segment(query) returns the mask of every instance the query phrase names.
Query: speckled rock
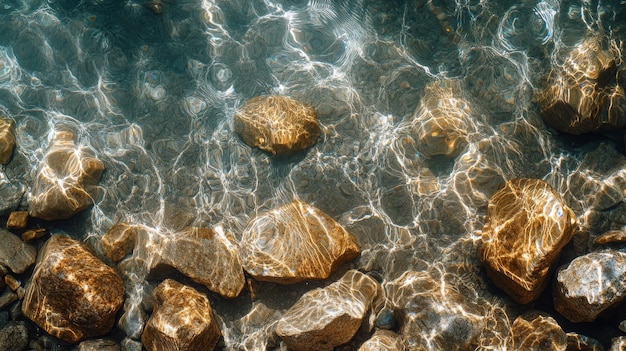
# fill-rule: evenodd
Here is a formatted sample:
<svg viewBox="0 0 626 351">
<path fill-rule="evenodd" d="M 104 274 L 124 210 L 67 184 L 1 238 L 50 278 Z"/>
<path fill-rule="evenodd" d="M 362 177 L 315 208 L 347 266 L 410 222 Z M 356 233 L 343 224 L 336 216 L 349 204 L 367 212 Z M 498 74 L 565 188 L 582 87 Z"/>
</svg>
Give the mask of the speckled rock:
<svg viewBox="0 0 626 351">
<path fill-rule="evenodd" d="M 134 248 L 138 233 L 141 229 L 140 227 L 121 222 L 112 226 L 103 236 L 101 240 L 102 246 L 105 253 L 108 258 L 115 262 L 122 260 L 127 255 L 132 252 L 133 248 Z"/>
<path fill-rule="evenodd" d="M 372 336 L 372 337 L 362 344 L 358 351 L 401 351 L 405 350 L 401 337 L 397 334 L 389 330 L 377 330 Z"/>
<path fill-rule="evenodd" d="M 576 226 L 575 215 L 556 191 L 544 181 L 536 179 L 515 179 L 507 182 L 503 188 L 495 192 L 489 200 L 487 220 L 482 232 L 482 245 L 480 249 L 480 258 L 493 282 L 520 304 L 529 303 L 538 297 L 548 283 L 549 272 L 563 247 L 571 240 Z"/>
<path fill-rule="evenodd" d="M 0 184 L 0 198 L 4 200 L 0 202 L 0 215 L 5 215 L 18 208 L 19 207 L 25 193 L 26 187 L 21 183 L 14 181 Z"/>
<path fill-rule="evenodd" d="M 601 313 L 611 307 L 620 304 L 626 297 L 626 253 L 610 250 L 594 252 L 575 258 L 567 267 L 563 267 L 557 274 L 556 287 L 553 295 L 556 310 L 572 322 L 591 322 Z"/>
<path fill-rule="evenodd" d="M 355 334 L 362 322 L 374 299 L 380 293 L 380 287 L 377 282 L 368 276 L 352 269 L 344 275 L 340 280 L 326 287 L 313 290 L 306 293 L 285 313 L 276 326 L 276 334 L 283 340 L 290 350 L 299 351 L 318 351 L 331 350 L 335 347 L 349 341 Z"/>
<path fill-rule="evenodd" d="M 15 273 L 22 273 L 32 265 L 35 263 L 37 253 L 35 248 L 32 246 L 23 242 L 18 236 L 4 229 L 0 229 L 0 255 L 0 265 L 7 267 Z"/>
<path fill-rule="evenodd" d="M 615 41 L 603 42 L 600 36 L 593 36 L 586 39 L 574 47 L 561 65 L 555 65 L 548 79 L 548 85 L 539 95 L 537 99 L 543 119 L 550 126 L 567 133 L 578 135 L 590 132 L 620 129 L 626 127 L 626 95 L 623 87 L 617 79 L 618 74 L 621 49 Z"/>
<path fill-rule="evenodd" d="M 245 284 L 245 278 L 238 254 L 238 248 L 232 237 L 221 229 L 199 228 L 192 227 L 175 235 L 165 238 L 162 247 L 160 254 L 153 262 L 151 270 L 157 272 L 172 268 L 195 281 L 206 286 L 210 290 L 228 298 L 233 298 L 239 295 Z"/>
<path fill-rule="evenodd" d="M 124 296 L 123 282 L 115 270 L 101 262 L 86 245 L 68 237 L 53 234 L 48 240 L 39 254 L 33 276 L 27 286 L 22 308 L 23 314 L 51 335 L 71 343 L 75 343 L 89 337 L 104 335 L 113 328 L 116 313 L 122 304 Z"/>
<path fill-rule="evenodd" d="M 7 165 L 11 159 L 16 142 L 15 131 L 15 122 L 12 120 L 4 118 L 0 118 L 0 164 Z"/>
<path fill-rule="evenodd" d="M 30 216 L 46 220 L 67 219 L 92 205 L 98 196 L 97 185 L 105 168 L 103 163 L 91 155 L 87 148 L 75 145 L 73 133 L 66 131 L 58 131 L 39 168 L 34 183 L 29 206 Z"/>
<path fill-rule="evenodd" d="M 551 316 L 535 312 L 530 312 L 516 318 L 511 327 L 511 334 L 509 337 L 509 344 L 507 349 L 512 350 L 537 351 L 544 351 L 548 350 L 555 351 L 566 351 L 567 347 L 567 338 L 566 334 L 558 324 Z"/>
<path fill-rule="evenodd" d="M 22 322 L 14 323 L 16 322 L 12 322 L 0 329 L 0 350 L 7 351 L 21 351 L 27 348 L 29 339 L 28 330 L 25 324 Z"/>
<path fill-rule="evenodd" d="M 141 339 L 144 346 L 148 351 L 174 351 L 178 350 L 195 351 L 209 351 L 214 349 L 221 334 L 213 314 L 209 300 L 205 295 L 190 287 L 181 284 L 171 279 L 166 279 L 153 291 L 154 303 L 154 309 L 147 323 Z"/>
<path fill-rule="evenodd" d="M 114 340 L 106 339 L 96 339 L 94 340 L 87 340 L 80 343 L 78 347 L 77 351 L 120 351 L 120 347 Z"/>
<path fill-rule="evenodd" d="M 271 153 L 280 155 L 288 154 L 305 149 L 315 144 L 321 133 L 321 129 L 318 123 L 315 110 L 311 107 L 285 96 L 259 96 L 248 100 L 234 116 L 234 130 L 240 134 L 245 143 Z"/>
<path fill-rule="evenodd" d="M 240 250 L 241 261 L 245 270 L 257 280 L 274 282 L 286 284 L 299 282 L 308 279 L 325 279 L 340 264 L 358 256 L 360 249 L 354 237 L 335 221 L 320 210 L 307 204 L 297 200 L 289 204 L 274 209 L 258 216 L 251 221 L 243 233 Z"/>
</svg>

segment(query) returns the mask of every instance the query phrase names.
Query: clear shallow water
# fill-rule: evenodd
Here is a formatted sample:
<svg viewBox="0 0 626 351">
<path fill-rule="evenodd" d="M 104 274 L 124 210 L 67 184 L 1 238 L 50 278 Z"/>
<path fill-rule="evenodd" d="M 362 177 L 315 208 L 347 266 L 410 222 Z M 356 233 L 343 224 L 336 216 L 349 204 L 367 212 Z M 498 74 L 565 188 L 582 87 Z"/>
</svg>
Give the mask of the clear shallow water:
<svg viewBox="0 0 626 351">
<path fill-rule="evenodd" d="M 619 39 L 624 36 L 625 4 L 619 1 L 397 1 L 161 0 L 162 14 L 156 14 L 141 1 L 86 0 L 82 1 L 4 0 L 0 4 L 0 112 L 16 121 L 18 146 L 14 160 L 3 170 L 3 182 L 30 186 L 55 130 L 68 128 L 105 163 L 107 170 L 101 182 L 103 196 L 92 210 L 58 228 L 94 243 L 112 224 L 121 221 L 147 226 L 153 235 L 167 235 L 188 226 L 220 226 L 238 238 L 249 220 L 259 213 L 297 198 L 321 208 L 356 235 L 363 252 L 353 267 L 375 272 L 386 283 L 408 270 L 434 270 L 460 280 L 490 304 L 486 313 L 504 308 L 504 300 L 492 294 L 479 267 L 476 254 L 489 196 L 506 180 L 521 177 L 545 179 L 567 198 L 582 226 L 594 234 L 626 225 L 623 213 L 623 159 L 611 142 L 575 143 L 576 138 L 563 138 L 544 126 L 532 99 L 560 54 L 593 32 Z M 266 94 L 285 94 L 314 106 L 324 130 L 321 139 L 310 151 L 279 159 L 245 145 L 232 130 L 233 113 L 249 98 Z M 317 283 L 292 286 L 263 286 L 260 301 L 271 309 L 264 311 L 246 295 L 230 302 L 215 298 L 227 348 L 254 348 L 268 342 L 276 314 Z M 456 88 L 438 90 L 438 95 L 465 106 L 468 112 L 461 129 L 464 142 L 454 156 L 427 156 L 415 146 L 416 121 L 434 108 L 424 97 L 434 81 L 456 79 Z M 141 262 L 152 254 L 139 249 L 137 262 L 127 264 L 127 331 L 138 327 L 137 305 L 149 289 Z"/>
</svg>

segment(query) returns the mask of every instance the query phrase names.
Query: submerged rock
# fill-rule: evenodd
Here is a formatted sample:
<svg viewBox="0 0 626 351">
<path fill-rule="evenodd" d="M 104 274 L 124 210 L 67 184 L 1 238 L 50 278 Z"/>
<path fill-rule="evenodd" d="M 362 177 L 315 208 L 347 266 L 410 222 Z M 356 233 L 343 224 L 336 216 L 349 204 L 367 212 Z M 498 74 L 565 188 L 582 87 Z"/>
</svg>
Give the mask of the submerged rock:
<svg viewBox="0 0 626 351">
<path fill-rule="evenodd" d="M 586 336 L 571 332 L 566 334 L 567 338 L 567 351 L 604 351 L 604 348 L 601 343 L 597 340 Z"/>
<path fill-rule="evenodd" d="M 626 127 L 626 95 L 624 88 L 618 80 L 618 63 L 622 54 L 618 44 L 610 40 L 607 47 L 600 37 L 596 36 L 586 39 L 574 47 L 567 57 L 562 65 L 556 65 L 548 78 L 549 84 L 538 96 L 538 101 L 542 116 L 546 124 L 558 130 L 572 134 L 578 135 L 590 132 L 620 129 Z"/>
<path fill-rule="evenodd" d="M 616 337 L 611 340 L 611 346 L 609 350 L 610 351 L 625 351 L 626 349 L 626 336 L 619 336 L 621 337 Z"/>
<path fill-rule="evenodd" d="M 593 252 L 575 259 L 566 267 L 562 268 L 557 275 L 554 297 L 555 309 L 569 320 L 573 322 L 592 322 L 599 314 L 608 309 L 619 304 L 626 299 L 626 253 L 608 250 L 599 252 Z"/>
<path fill-rule="evenodd" d="M 245 278 L 238 254 L 238 248 L 234 243 L 234 239 L 230 238 L 221 229 L 199 228 L 192 227 L 180 233 L 163 239 L 162 248 L 158 258 L 153 261 L 151 271 L 157 272 L 172 268 L 195 281 L 206 286 L 210 290 L 228 298 L 233 298 L 239 295 L 245 284 Z"/>
<path fill-rule="evenodd" d="M 555 351 L 565 351 L 567 348 L 567 338 L 566 334 L 554 319 L 547 315 L 534 312 L 517 317 L 513 323 L 509 340 L 509 345 L 508 349 L 513 350 L 538 351 L 544 351 L 548 350 Z"/>
<path fill-rule="evenodd" d="M 480 258 L 493 282 L 520 304 L 528 303 L 536 299 L 544 289 L 548 282 L 549 271 L 562 249 L 572 239 L 576 222 L 573 211 L 567 206 L 561 196 L 546 182 L 536 179 L 515 179 L 507 182 L 503 188 L 495 192 L 489 200 L 487 220 L 482 232 L 482 245 L 480 249 Z"/>
<path fill-rule="evenodd" d="M 23 322 L 14 323 L 12 322 L 0 329 L 0 350 L 7 351 L 21 351 L 27 349 L 29 338 L 28 329 Z"/>
<path fill-rule="evenodd" d="M 362 344 L 358 351 L 402 351 L 405 349 L 400 336 L 397 334 L 389 330 L 377 330 L 372 336 L 372 337 Z"/>
<path fill-rule="evenodd" d="M 13 120 L 2 118 L 0 118 L 0 164 L 4 165 L 8 164 L 12 156 L 14 148 L 16 143 L 15 130 L 15 123 Z"/>
<path fill-rule="evenodd" d="M 154 303 L 154 310 L 147 323 L 141 338 L 144 347 L 149 351 L 174 351 L 178 350 L 195 351 L 208 351 L 214 349 L 221 335 L 208 298 L 191 287 L 183 285 L 171 279 L 166 279 L 153 291 Z"/>
<path fill-rule="evenodd" d="M 94 340 L 87 340 L 80 343 L 78 347 L 77 351 L 120 351 L 120 347 L 114 340 L 106 339 L 96 339 Z"/>
<path fill-rule="evenodd" d="M 285 313 L 276 326 L 276 334 L 283 340 L 290 350 L 299 351 L 318 351 L 331 350 L 335 347 L 349 341 L 354 335 L 360 326 L 374 299 L 378 295 L 380 287 L 377 282 L 368 276 L 352 269 L 344 275 L 340 280 L 326 287 L 310 291 L 305 294 Z"/>
<path fill-rule="evenodd" d="M 108 258 L 115 262 L 122 260 L 127 255 L 132 252 L 137 239 L 138 231 L 141 230 L 138 226 L 131 225 L 120 222 L 112 226 L 103 236 L 101 240 L 104 252 Z"/>
<path fill-rule="evenodd" d="M 303 202 L 297 200 L 289 204 L 276 208 L 258 216 L 249 223 L 243 234 L 240 251 L 241 262 L 245 270 L 257 280 L 274 282 L 286 284 L 299 282 L 308 279 L 326 279 L 338 265 L 358 256 L 360 249 L 354 237 L 335 221 L 320 210 Z"/>
<path fill-rule="evenodd" d="M 27 227 L 29 216 L 27 211 L 12 211 L 9 215 L 7 222 L 6 227 L 10 229 L 22 229 Z"/>
<path fill-rule="evenodd" d="M 67 219 L 92 205 L 97 195 L 97 185 L 105 168 L 103 163 L 91 155 L 86 148 L 75 145 L 73 132 L 59 130 L 56 134 L 52 144 L 39 167 L 33 186 L 32 196 L 29 206 L 29 211 L 32 217 L 49 220 Z"/>
<path fill-rule="evenodd" d="M 619 243 L 626 243 L 626 231 L 622 230 L 610 230 L 600 235 L 594 239 L 593 243 L 596 245 L 616 244 Z"/>
<path fill-rule="evenodd" d="M 315 110 L 311 107 L 285 96 L 259 96 L 248 100 L 234 116 L 234 130 L 240 134 L 245 143 L 271 153 L 280 155 L 288 154 L 305 149 L 315 144 L 321 133 L 321 129 L 318 123 Z"/>
<path fill-rule="evenodd" d="M 116 313 L 122 304 L 124 296 L 124 288 L 122 280 L 114 269 L 104 264 L 83 244 L 66 236 L 52 235 L 40 252 L 32 279 L 27 286 L 22 308 L 24 315 L 33 321 L 48 333 L 67 342 L 75 343 L 89 337 L 103 335 L 109 332 L 113 327 Z"/>
<path fill-rule="evenodd" d="M 18 236 L 4 229 L 0 229 L 0 265 L 7 267 L 14 273 L 22 273 L 32 265 L 35 263 L 37 253 L 35 248 L 32 246 L 23 242 Z"/>
</svg>

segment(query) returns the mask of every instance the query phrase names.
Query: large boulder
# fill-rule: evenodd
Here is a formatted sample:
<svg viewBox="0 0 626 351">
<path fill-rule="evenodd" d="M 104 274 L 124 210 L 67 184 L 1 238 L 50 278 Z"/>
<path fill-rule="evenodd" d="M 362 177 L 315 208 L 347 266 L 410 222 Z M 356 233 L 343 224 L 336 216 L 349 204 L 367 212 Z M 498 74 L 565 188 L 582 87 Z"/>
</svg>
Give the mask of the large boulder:
<svg viewBox="0 0 626 351">
<path fill-rule="evenodd" d="M 35 263 L 37 253 L 35 248 L 21 240 L 18 236 L 4 229 L 0 229 L 0 265 L 7 267 L 13 272 L 18 274 L 22 273 L 32 265 Z"/>
<path fill-rule="evenodd" d="M 147 323 L 141 338 L 144 347 L 149 351 L 176 351 L 180 350 L 193 351 L 209 351 L 214 349 L 221 335 L 208 298 L 203 294 L 191 287 L 183 285 L 171 279 L 166 279 L 153 291 L 154 309 Z"/>
<path fill-rule="evenodd" d="M 566 267 L 561 268 L 557 274 L 554 296 L 555 309 L 572 322 L 593 322 L 599 314 L 608 309 L 619 304 L 626 299 L 626 253 L 612 250 L 605 251 L 593 252 L 576 258 Z"/>
<path fill-rule="evenodd" d="M 68 131 L 57 131 L 51 145 L 39 167 L 34 183 L 29 206 L 30 216 L 46 220 L 67 219 L 92 205 L 98 196 L 97 185 L 105 168 L 103 163 L 91 155 L 87 148 L 75 145 L 73 133 Z"/>
<path fill-rule="evenodd" d="M 507 349 L 514 350 L 537 351 L 551 350 L 552 351 L 565 351 L 567 348 L 567 336 L 555 319 L 547 315 L 536 312 L 530 312 L 516 318 L 511 327 L 511 333 L 508 339 Z"/>
<path fill-rule="evenodd" d="M 245 143 L 271 153 L 280 155 L 288 154 L 305 149 L 315 144 L 321 133 L 321 129 L 317 120 L 315 110 L 311 107 L 285 96 L 259 96 L 248 100 L 234 116 L 234 130 L 240 134 Z"/>
<path fill-rule="evenodd" d="M 320 210 L 303 202 L 296 200 L 289 204 L 274 209 L 253 219 L 244 231 L 242 238 L 240 252 L 241 261 L 244 268 L 256 280 L 275 282 L 286 284 L 298 282 L 309 279 L 326 279 L 338 265 L 358 256 L 360 249 L 354 237 L 335 221 Z"/>
<path fill-rule="evenodd" d="M 548 79 L 548 85 L 540 92 L 537 100 L 539 105 L 541 114 L 546 124 L 558 130 L 572 134 L 578 135 L 590 132 L 620 129 L 626 127 L 626 96 L 623 83 L 619 81 L 618 71 L 622 69 L 618 66 L 622 53 L 617 43 L 611 40 L 603 42 L 600 36 L 594 36 L 585 39 L 572 48 L 561 65 L 555 65 Z"/>
<path fill-rule="evenodd" d="M 331 350 L 335 347 L 349 341 L 359 328 L 374 299 L 380 292 L 380 287 L 377 282 L 368 276 L 352 269 L 344 275 L 340 280 L 326 287 L 313 290 L 306 293 L 285 313 L 276 326 L 276 334 L 283 340 L 290 350 L 299 351 L 318 351 Z"/>
<path fill-rule="evenodd" d="M 0 164 L 7 165 L 11 159 L 16 142 L 15 131 L 15 123 L 13 120 L 2 118 L 0 118 Z"/>
<path fill-rule="evenodd" d="M 200 228 L 192 227 L 182 232 L 163 238 L 161 249 L 157 258 L 153 260 L 151 271 L 156 273 L 170 270 L 172 268 L 195 281 L 206 286 L 210 290 L 228 298 L 233 298 L 239 295 L 245 284 L 245 278 L 238 254 L 238 248 L 233 239 L 220 229 Z"/>
<path fill-rule="evenodd" d="M 115 321 L 115 314 L 121 306 L 124 298 L 124 283 L 115 270 L 100 261 L 86 245 L 71 238 L 54 234 L 46 243 L 39 254 L 32 279 L 27 286 L 22 308 L 24 314 L 51 335 L 71 343 L 75 343 L 89 337 L 104 335 L 112 329 Z"/>
<path fill-rule="evenodd" d="M 482 245 L 480 249 L 480 258 L 493 282 L 520 304 L 526 304 L 536 299 L 544 289 L 548 281 L 549 272 L 564 246 L 571 240 L 576 226 L 576 220 L 573 212 L 565 203 L 562 197 L 546 182 L 536 179 L 514 179 L 507 182 L 503 188 L 495 192 L 489 200 L 487 221 L 482 231 Z"/>
</svg>

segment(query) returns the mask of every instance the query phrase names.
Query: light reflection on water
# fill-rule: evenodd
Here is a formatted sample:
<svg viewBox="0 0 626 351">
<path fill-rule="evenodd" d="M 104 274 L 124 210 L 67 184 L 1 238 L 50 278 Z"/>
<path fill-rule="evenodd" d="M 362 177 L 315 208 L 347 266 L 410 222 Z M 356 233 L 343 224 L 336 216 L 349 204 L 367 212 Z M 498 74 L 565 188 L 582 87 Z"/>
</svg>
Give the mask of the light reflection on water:
<svg viewBox="0 0 626 351">
<path fill-rule="evenodd" d="M 13 0 L 0 5 L 0 112 L 16 120 L 19 153 L 4 171 L 10 182 L 31 186 L 35 171 L 59 124 L 71 127 L 81 145 L 91 147 L 108 168 L 102 180 L 103 198 L 78 223 L 93 243 L 118 220 L 144 226 L 151 235 L 165 235 L 189 226 L 221 226 L 239 238 L 247 223 L 259 213 L 297 198 L 313 204 L 340 222 L 357 237 L 363 253 L 353 266 L 378 273 L 386 283 L 409 271 L 435 267 L 442 276 L 457 275 L 478 295 L 470 304 L 493 299 L 485 287 L 476 254 L 489 196 L 509 178 L 543 178 L 568 198 L 581 223 L 592 232 L 610 229 L 599 208 L 612 201 L 588 200 L 589 194 L 606 194 L 620 187 L 624 172 L 609 168 L 594 173 L 586 168 L 598 166 L 578 151 L 574 152 L 545 128 L 532 101 L 560 50 L 572 46 L 591 33 L 621 36 L 615 20 L 617 5 L 584 1 L 437 1 L 394 1 L 182 0 L 161 2 L 162 14 L 156 15 L 139 0 L 44 1 L 40 0 Z M 270 93 L 285 94 L 314 106 L 324 132 L 316 146 L 296 156 L 277 158 L 247 146 L 231 131 L 234 112 L 249 98 Z M 262 306 L 238 302 L 215 306 L 222 319 L 226 346 L 234 349 L 265 345 L 271 337 L 267 327 L 277 320 L 275 312 Z M 125 308 L 128 331 L 136 329 L 137 306 L 147 293 L 143 260 L 151 260 L 149 249 L 135 253 L 143 256 L 126 265 L 130 297 Z M 461 105 L 466 114 L 453 121 L 437 117 L 437 109 Z M 445 151 L 429 150 L 419 143 L 426 139 L 431 148 L 442 133 L 459 140 L 444 139 Z M 275 288 L 288 295 L 292 289 L 300 295 L 306 287 Z M 499 311 L 501 302 L 493 300 L 493 311 Z"/>
</svg>

